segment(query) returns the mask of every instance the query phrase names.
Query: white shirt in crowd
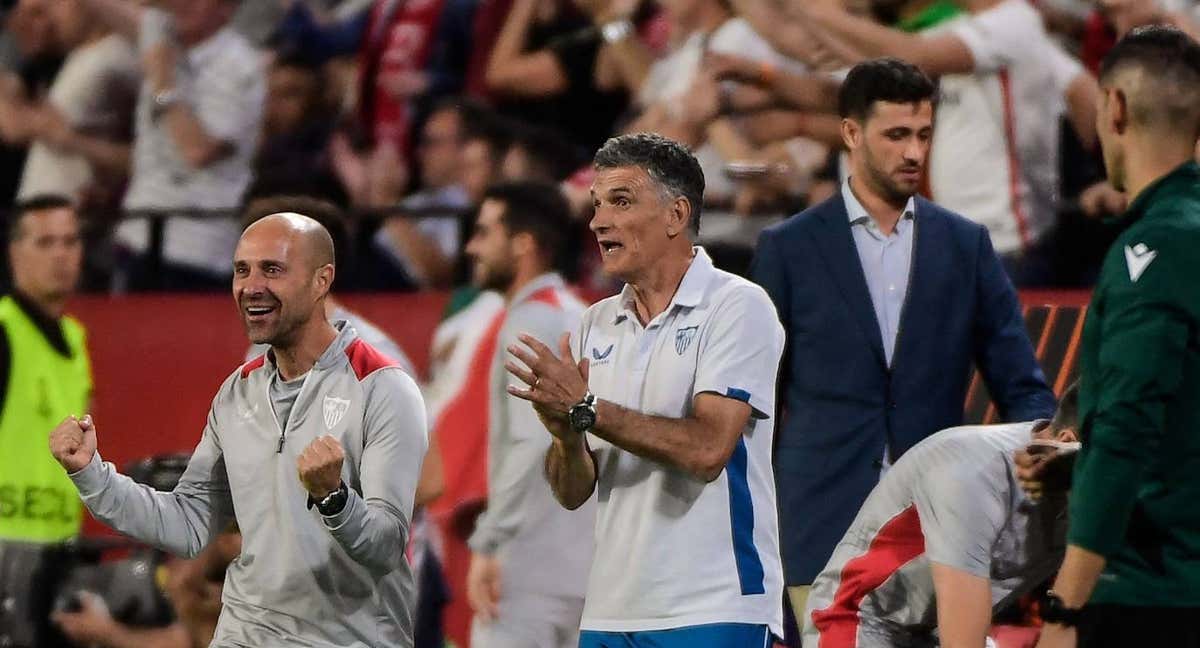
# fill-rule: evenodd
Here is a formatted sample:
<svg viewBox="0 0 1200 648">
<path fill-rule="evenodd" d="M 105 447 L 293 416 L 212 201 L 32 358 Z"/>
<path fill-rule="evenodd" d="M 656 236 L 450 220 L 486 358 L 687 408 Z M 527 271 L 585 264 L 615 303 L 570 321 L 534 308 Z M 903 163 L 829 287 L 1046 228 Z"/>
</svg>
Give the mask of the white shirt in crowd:
<svg viewBox="0 0 1200 648">
<path fill-rule="evenodd" d="M 730 18 L 710 34 L 697 31 L 686 38 L 679 47 L 653 64 L 639 92 L 638 99 L 640 105 L 647 106 L 661 103 L 671 107 L 678 107 L 681 99 L 693 84 L 705 53 L 709 51 L 736 55 L 755 61 L 766 62 L 785 69 L 803 71 L 804 66 L 778 52 L 742 18 Z M 723 174 L 726 161 L 712 144 L 705 143 L 694 151 L 706 178 L 706 194 L 718 196 L 732 196 L 738 187 Z"/>
<path fill-rule="evenodd" d="M 614 632 L 650 631 L 714 623 L 764 624 L 781 637 L 783 583 L 772 463 L 776 381 L 785 335 L 769 297 L 761 287 L 714 267 L 705 250 L 696 246 L 694 258 L 667 309 L 644 327 L 638 321 L 631 287 L 593 306 L 584 315 L 575 351 L 590 362 L 589 386 L 596 397 L 648 415 L 683 419 L 692 414 L 694 397 L 709 392 L 748 402 L 754 412 L 725 470 L 710 483 L 626 451 L 592 435 L 588 441 L 596 457 L 597 491 L 596 551 L 591 569 L 581 629 Z"/>
<path fill-rule="evenodd" d="M 69 54 L 49 90 L 47 102 L 57 110 L 71 127 L 86 134 L 116 140 L 129 136 L 129 126 L 141 76 L 137 55 L 131 44 L 119 35 L 110 34 L 75 49 Z M 94 179 L 91 164 L 81 155 L 59 150 L 41 141 L 35 141 L 29 149 L 17 198 L 22 200 L 41 195 L 59 195 L 78 199 Z"/>
<path fill-rule="evenodd" d="M 154 117 L 155 95 L 147 82 L 142 85 L 136 112 L 132 173 L 123 207 L 132 210 L 236 210 L 252 177 L 252 161 L 258 144 L 266 87 L 263 56 L 229 26 L 184 52 L 176 72 L 176 88 L 182 101 L 190 107 L 209 135 L 230 145 L 230 154 L 203 168 L 192 168 L 180 154 L 163 121 Z M 164 230 L 163 252 L 165 261 L 220 276 L 230 273 L 229 262 L 241 230 L 236 219 L 171 217 Z M 142 54 L 171 35 L 170 16 L 162 11 L 145 9 L 139 35 L 139 48 Z M 118 226 L 115 236 L 121 244 L 139 253 L 147 250 L 149 226 L 144 219 L 130 219 Z"/>
<path fill-rule="evenodd" d="M 1007 0 L 986 11 L 964 15 L 926 33 L 955 35 L 964 43 L 974 57 L 975 73 L 941 76 L 939 102 L 929 164 L 933 198 L 942 205 L 988 227 L 995 250 L 1001 254 L 1019 252 L 1041 239 L 1055 224 L 1059 178 L 1059 131 L 1067 87 L 1083 70 L 1080 64 L 1060 49 L 1048 35 L 1036 10 L 1025 0 Z"/>
</svg>

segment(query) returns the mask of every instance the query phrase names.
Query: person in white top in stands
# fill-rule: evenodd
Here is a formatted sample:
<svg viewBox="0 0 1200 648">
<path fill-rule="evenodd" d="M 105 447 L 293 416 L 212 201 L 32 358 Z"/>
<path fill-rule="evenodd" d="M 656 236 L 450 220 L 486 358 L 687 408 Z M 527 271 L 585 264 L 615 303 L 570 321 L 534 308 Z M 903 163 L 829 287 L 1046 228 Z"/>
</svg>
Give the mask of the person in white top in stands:
<svg viewBox="0 0 1200 648">
<path fill-rule="evenodd" d="M 597 493 L 596 546 L 581 625 L 580 648 L 626 647 L 757 648 L 768 644 L 771 634 L 781 635 L 783 583 L 772 464 L 776 381 L 785 332 L 765 291 L 751 282 L 715 268 L 704 250 L 691 244 L 698 228 L 704 179 L 698 162 L 682 145 L 657 135 L 637 134 L 611 139 L 596 155 L 591 228 L 596 235 L 606 272 L 628 282 L 622 292 L 589 308 L 577 336 L 545 341 L 526 335 L 508 349 L 515 357 L 506 368 L 525 385 L 508 387 L 512 395 L 531 401 L 553 438 L 544 466 L 551 490 L 563 506 L 575 509 Z"/>
<path fill-rule="evenodd" d="M 1066 113 L 1085 146 L 1095 146 L 1096 82 L 1081 65 L 1052 42 L 1036 9 L 1026 0 L 955 0 L 966 12 L 960 17 L 919 35 L 901 32 L 852 15 L 828 3 L 802 3 L 797 7 L 811 22 L 813 35 L 854 49 L 866 57 L 892 56 L 908 60 L 939 79 L 941 94 L 937 111 L 937 125 L 930 155 L 930 187 L 935 201 L 986 226 L 1013 282 L 1019 286 L 1042 285 L 1053 278 L 1053 268 L 1044 245 L 1055 225 L 1059 182 L 1059 118 Z"/>
<path fill-rule="evenodd" d="M 256 151 L 266 91 L 264 57 L 228 24 L 239 3 L 235 0 L 165 0 L 146 7 L 133 0 L 84 0 L 84 4 L 118 33 L 138 43 L 143 76 L 135 114 L 135 132 L 130 181 L 123 208 L 166 212 L 162 243 L 163 267 L 157 270 L 145 262 L 153 255 L 151 229 L 144 218 L 123 221 L 113 234 L 120 247 L 140 260 L 118 273 L 116 289 L 228 289 L 231 273 L 229 260 L 240 236 L 235 210 L 252 178 L 252 159 Z M 229 211 L 228 217 L 194 217 L 181 214 L 192 211 Z"/>
</svg>

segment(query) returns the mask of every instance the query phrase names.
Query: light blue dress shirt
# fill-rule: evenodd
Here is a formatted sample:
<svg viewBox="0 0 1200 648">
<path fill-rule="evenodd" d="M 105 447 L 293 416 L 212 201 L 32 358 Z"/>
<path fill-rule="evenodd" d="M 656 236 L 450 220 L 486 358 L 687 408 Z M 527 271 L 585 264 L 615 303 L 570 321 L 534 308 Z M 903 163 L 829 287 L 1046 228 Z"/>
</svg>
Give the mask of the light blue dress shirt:
<svg viewBox="0 0 1200 648">
<path fill-rule="evenodd" d="M 843 182 L 842 191 L 851 226 L 851 231 L 863 270 L 882 340 L 886 361 L 891 366 L 902 311 L 908 288 L 915 231 L 915 201 L 910 197 L 902 216 L 890 235 L 885 235 L 855 196 L 847 179 Z"/>
</svg>

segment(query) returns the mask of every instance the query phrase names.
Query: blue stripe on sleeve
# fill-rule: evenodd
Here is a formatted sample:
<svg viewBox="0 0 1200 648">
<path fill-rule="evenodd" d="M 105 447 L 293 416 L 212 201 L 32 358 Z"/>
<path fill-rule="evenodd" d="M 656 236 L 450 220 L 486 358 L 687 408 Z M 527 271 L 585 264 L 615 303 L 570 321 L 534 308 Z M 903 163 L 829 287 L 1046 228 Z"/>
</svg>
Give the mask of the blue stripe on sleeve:
<svg viewBox="0 0 1200 648">
<path fill-rule="evenodd" d="M 744 402 L 749 403 L 751 396 L 750 392 L 740 389 L 731 387 L 727 389 L 725 396 L 731 398 Z"/>
<path fill-rule="evenodd" d="M 748 455 L 744 436 L 738 442 L 726 470 L 729 493 L 732 536 L 736 564 L 742 595 L 765 594 L 764 570 L 762 562 L 754 543 L 754 515 L 753 504 L 747 478 Z M 743 391 L 730 389 L 731 397 L 733 392 L 739 392 L 749 399 L 749 394 Z"/>
</svg>

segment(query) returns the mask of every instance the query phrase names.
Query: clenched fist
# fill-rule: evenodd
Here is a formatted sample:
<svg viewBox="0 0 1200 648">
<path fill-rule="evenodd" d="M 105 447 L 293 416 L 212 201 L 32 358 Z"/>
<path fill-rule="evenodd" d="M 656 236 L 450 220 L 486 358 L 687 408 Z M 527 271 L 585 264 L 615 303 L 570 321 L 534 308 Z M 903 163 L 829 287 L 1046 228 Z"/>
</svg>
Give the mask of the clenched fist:
<svg viewBox="0 0 1200 648">
<path fill-rule="evenodd" d="M 54 457 L 70 474 L 83 469 L 91 460 L 97 449 L 97 440 L 95 427 L 90 414 L 81 419 L 72 416 L 68 417 L 51 432 L 49 440 L 50 449 Z"/>
<path fill-rule="evenodd" d="M 300 481 L 310 495 L 317 501 L 341 487 L 341 471 L 344 458 L 343 448 L 336 438 L 326 435 L 315 439 L 307 446 L 297 459 L 297 464 Z"/>
</svg>

